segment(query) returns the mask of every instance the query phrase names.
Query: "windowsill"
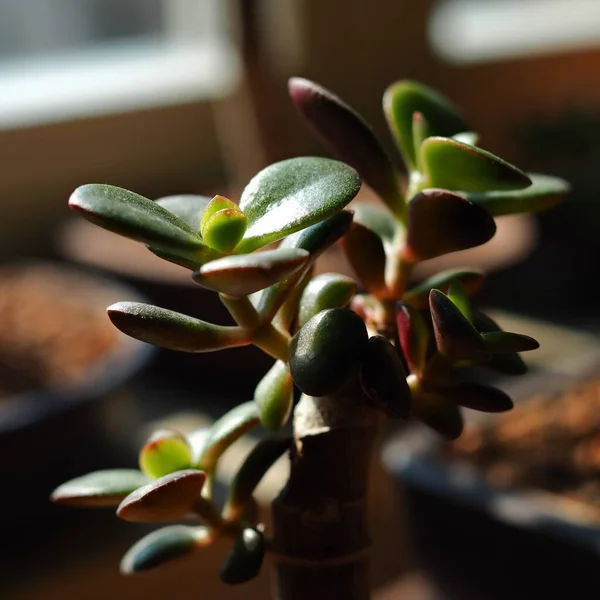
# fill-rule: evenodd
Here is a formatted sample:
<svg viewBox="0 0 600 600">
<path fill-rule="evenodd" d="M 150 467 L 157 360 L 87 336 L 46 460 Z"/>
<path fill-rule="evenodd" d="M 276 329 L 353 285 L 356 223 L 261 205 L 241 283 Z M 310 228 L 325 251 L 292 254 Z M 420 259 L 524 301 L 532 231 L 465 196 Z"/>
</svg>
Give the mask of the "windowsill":
<svg viewBox="0 0 600 600">
<path fill-rule="evenodd" d="M 215 39 L 194 43 L 147 39 L 127 44 L 117 44 L 69 54 L 38 59 L 16 60 L 0 62 L 0 130 L 28 127 L 78 119 L 218 98 L 229 94 L 239 79 L 240 66 L 237 53 L 229 43 Z"/>
</svg>

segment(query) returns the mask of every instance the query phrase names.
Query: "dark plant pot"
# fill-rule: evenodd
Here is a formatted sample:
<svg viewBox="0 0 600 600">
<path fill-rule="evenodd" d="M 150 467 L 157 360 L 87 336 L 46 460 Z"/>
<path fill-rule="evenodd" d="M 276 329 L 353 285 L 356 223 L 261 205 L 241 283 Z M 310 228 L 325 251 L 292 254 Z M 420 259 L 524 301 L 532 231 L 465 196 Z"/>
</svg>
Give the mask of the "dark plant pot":
<svg viewBox="0 0 600 600">
<path fill-rule="evenodd" d="M 491 486 L 471 463 L 440 456 L 441 439 L 423 426 L 415 424 L 391 436 L 384 447 L 383 458 L 385 466 L 397 481 L 405 504 L 410 539 L 415 555 L 416 567 L 425 571 L 448 599 L 577 598 L 600 592 L 600 517 L 554 493 L 519 488 L 501 489 Z M 494 382 L 511 394 L 517 406 L 539 392 L 559 392 L 600 373 L 600 345 L 586 335 L 580 356 L 571 355 L 561 369 L 552 360 L 533 368 L 530 374 L 510 381 L 501 380 Z M 566 358 L 563 341 L 559 334 L 554 341 Z M 467 418 L 488 419 L 469 412 Z M 577 344 L 565 346 L 577 353 Z"/>
</svg>

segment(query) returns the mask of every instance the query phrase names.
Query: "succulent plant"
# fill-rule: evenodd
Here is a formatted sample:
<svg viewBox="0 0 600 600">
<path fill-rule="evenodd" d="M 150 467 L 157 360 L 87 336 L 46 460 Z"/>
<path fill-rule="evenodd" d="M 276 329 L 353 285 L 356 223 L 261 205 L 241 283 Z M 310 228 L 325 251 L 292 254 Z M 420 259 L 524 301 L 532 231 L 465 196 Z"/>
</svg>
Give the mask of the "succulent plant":
<svg viewBox="0 0 600 600">
<path fill-rule="evenodd" d="M 236 407 L 206 429 L 186 436 L 174 431 L 156 431 L 140 450 L 139 468 L 98 471 L 60 485 L 51 496 L 56 503 L 114 508 L 122 520 L 168 523 L 136 543 L 122 560 L 122 572 L 136 573 L 208 548 L 220 535 L 232 538 L 231 553 L 221 568 L 221 580 L 232 585 L 247 581 L 259 573 L 264 554 L 271 552 L 277 561 L 277 589 L 281 599 L 307 598 L 313 584 L 325 598 L 368 598 L 364 501 L 369 459 L 382 418 L 418 419 L 447 438 L 458 438 L 463 428 L 462 407 L 491 412 L 510 410 L 513 401 L 494 386 L 469 382 L 465 374 L 475 367 L 517 375 L 528 370 L 519 353 L 537 348 L 534 338 L 504 330 L 476 306 L 473 296 L 484 283 L 484 273 L 468 268 L 443 271 L 425 280 L 415 280 L 414 268 L 420 261 L 482 245 L 495 236 L 497 215 L 545 210 L 565 198 L 570 186 L 559 178 L 525 172 L 480 147 L 478 137 L 451 101 L 417 81 L 400 81 L 387 88 L 383 100 L 385 116 L 404 163 L 404 171 L 390 158 L 364 118 L 330 91 L 307 79 L 290 79 L 290 97 L 300 113 L 333 157 L 297 157 L 270 165 L 253 177 L 236 202 L 224 197 L 172 196 L 153 201 L 127 190 L 99 183 L 76 188 L 69 201 L 70 207 L 95 224 L 143 243 L 156 256 L 188 268 L 195 283 L 217 294 L 236 323 L 224 327 L 158 306 L 122 301 L 107 308 L 115 327 L 138 340 L 173 350 L 201 353 L 254 344 L 275 360 L 246 402 Z M 258 521 L 252 494 L 263 476 L 286 451 L 293 461 L 288 483 L 273 505 L 275 530 L 272 537 Z M 253 428 L 261 426 L 269 432 L 253 448 L 232 480 L 225 505 L 219 507 L 211 496 L 216 469 L 225 450 Z M 336 243 L 343 248 L 357 279 L 338 273 L 314 273 L 315 261 Z M 351 203 L 363 184 L 370 187 L 381 203 Z M 326 570 L 338 569 L 333 588 Z"/>
</svg>

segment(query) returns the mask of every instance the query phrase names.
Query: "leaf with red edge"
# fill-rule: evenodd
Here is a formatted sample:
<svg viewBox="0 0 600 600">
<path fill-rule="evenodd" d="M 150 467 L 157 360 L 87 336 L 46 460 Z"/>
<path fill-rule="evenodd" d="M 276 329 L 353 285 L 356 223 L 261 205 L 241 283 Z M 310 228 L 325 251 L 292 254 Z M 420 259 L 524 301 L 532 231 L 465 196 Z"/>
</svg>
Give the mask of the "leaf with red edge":
<svg viewBox="0 0 600 600">
<path fill-rule="evenodd" d="M 417 310 L 407 303 L 398 303 L 396 310 L 396 317 L 399 340 L 403 353 L 411 371 L 415 373 L 421 373 L 425 366 L 429 341 L 429 330 L 421 314 Z"/>
</svg>

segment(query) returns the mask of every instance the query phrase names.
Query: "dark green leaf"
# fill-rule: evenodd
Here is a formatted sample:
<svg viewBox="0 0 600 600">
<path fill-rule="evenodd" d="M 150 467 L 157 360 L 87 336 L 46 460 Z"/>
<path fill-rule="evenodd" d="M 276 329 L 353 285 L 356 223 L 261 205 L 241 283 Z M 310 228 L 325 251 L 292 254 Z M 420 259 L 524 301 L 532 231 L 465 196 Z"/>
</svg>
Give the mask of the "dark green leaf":
<svg viewBox="0 0 600 600">
<path fill-rule="evenodd" d="M 140 467 L 142 471 L 152 478 L 158 478 L 173 472 L 190 468 L 192 465 L 192 450 L 184 436 L 175 431 L 167 430 L 161 430 L 152 434 L 140 451 L 139 460 Z"/>
<path fill-rule="evenodd" d="M 117 509 L 117 514 L 122 520 L 137 522 L 159 522 L 181 520 L 190 514 L 206 480 L 206 473 L 199 470 L 187 469 L 174 472 L 159 478 L 139 488 L 127 496 L 120 504 Z"/>
<path fill-rule="evenodd" d="M 232 409 L 214 423 L 210 428 L 198 457 L 198 468 L 208 472 L 213 472 L 222 453 L 237 440 L 260 422 L 258 407 L 253 400 L 239 405 Z"/>
<path fill-rule="evenodd" d="M 435 288 L 447 293 L 451 284 L 458 281 L 465 289 L 468 294 L 473 294 L 481 288 L 485 277 L 483 272 L 475 270 L 453 269 L 449 269 L 438 273 L 409 289 L 404 295 L 403 300 L 419 310 L 428 308 L 430 291 Z"/>
<path fill-rule="evenodd" d="M 162 251 L 160 249 L 149 246 L 147 246 L 148 250 L 160 258 L 167 261 L 193 271 L 198 270 L 201 266 L 202 262 L 195 261 Z M 210 251 L 215 253 L 215 256 L 211 256 L 205 260 L 213 259 L 218 257 L 218 255 L 214 249 L 209 249 Z"/>
<path fill-rule="evenodd" d="M 223 517 L 229 521 L 235 521 L 241 517 L 246 506 L 250 502 L 255 489 L 268 470 L 280 457 L 285 451 L 290 449 L 292 441 L 291 437 L 270 437 L 259 441 L 248 455 L 238 470 L 231 483 L 223 513 Z"/>
<path fill-rule="evenodd" d="M 413 307 L 406 303 L 398 303 L 396 313 L 397 326 L 400 345 L 409 367 L 412 372 L 417 373 L 421 373 L 425 367 L 428 347 L 429 343 L 429 331 L 423 318 L 419 312 Z"/>
<path fill-rule="evenodd" d="M 500 331 L 495 331 L 491 332 L 486 332 L 481 334 L 485 342 L 488 349 L 491 353 L 511 353 L 529 351 L 539 348 L 539 343 L 532 337 L 525 335 L 516 333 Z"/>
<path fill-rule="evenodd" d="M 332 216 L 346 206 L 357 195 L 361 184 L 358 174 L 349 166 L 334 160 L 317 157 L 300 157 L 286 160 L 270 165 L 253 178 L 243 192 L 240 203 L 240 208 L 244 213 L 248 221 L 248 227 L 242 240 L 236 249 L 236 253 L 248 253 Z"/>
<path fill-rule="evenodd" d="M 134 490 L 146 484 L 150 481 L 149 477 L 140 471 L 132 469 L 112 469 L 96 471 L 73 479 L 62 484 L 53 491 L 51 498 L 54 503 L 72 506 L 89 507 L 112 507 L 117 505 Z"/>
<path fill-rule="evenodd" d="M 107 311 L 110 319 L 115 326 L 124 333 L 134 338 L 154 345 L 173 350 L 196 353 L 207 352 L 228 348 L 247 345 L 250 343 L 246 332 L 237 327 L 221 326 L 205 322 L 183 314 L 147 304 L 132 302 L 119 302 L 108 307 Z"/>
<path fill-rule="evenodd" d="M 492 190 L 519 190 L 527 187 L 532 183 L 528 176 L 519 169 L 491 153 L 480 148 L 451 139 L 442 137 L 430 137 L 421 145 L 420 156 L 429 186 L 469 192 L 484 192 Z"/>
<path fill-rule="evenodd" d="M 203 213 L 211 200 L 209 197 L 198 195 L 173 195 L 160 198 L 155 202 L 184 221 L 195 231 L 200 231 L 200 226 Z"/>
<path fill-rule="evenodd" d="M 422 390 L 413 391 L 413 411 L 419 420 L 445 437 L 451 440 L 457 439 L 463 431 L 464 424 L 462 415 L 459 407 L 451 400 L 439 394 L 425 392 Z"/>
<path fill-rule="evenodd" d="M 128 575 L 146 571 L 162 565 L 175 559 L 183 557 L 202 547 L 209 545 L 212 541 L 208 530 L 204 527 L 193 527 L 182 525 L 172 525 L 154 531 L 144 537 L 134 544 L 123 557 L 120 567 L 121 573 Z"/>
<path fill-rule="evenodd" d="M 325 310 L 312 317 L 294 336 L 290 344 L 289 364 L 294 382 L 301 391 L 312 396 L 324 396 L 339 390 L 352 374 L 357 372 L 367 346 L 368 336 L 364 322 L 357 314 L 346 308 L 334 308 Z"/>
<path fill-rule="evenodd" d="M 268 429 L 277 430 L 281 428 L 288 420 L 291 410 L 293 402 L 293 382 L 288 365 L 284 361 L 278 360 L 257 385 L 254 395 L 255 401 L 259 409 L 260 419 L 263 426 Z"/>
<path fill-rule="evenodd" d="M 184 221 L 157 203 L 133 192 L 118 187 L 101 184 L 89 184 L 76 188 L 69 200 L 69 206 L 90 221 L 108 230 L 144 243 L 168 253 L 196 261 L 203 262 L 210 253 L 197 232 Z"/>
<path fill-rule="evenodd" d="M 428 122 L 431 135 L 442 136 L 451 136 L 469 129 L 465 121 L 453 103 L 436 91 L 418 82 L 404 79 L 389 86 L 384 95 L 383 101 L 385 114 L 390 128 L 409 168 L 415 168 L 417 162 L 412 128 L 413 116 L 415 112 L 420 112 Z"/>
<path fill-rule="evenodd" d="M 410 415 L 411 403 L 411 393 L 407 382 L 404 367 L 396 349 L 383 336 L 372 336 L 369 341 L 360 370 L 360 382 L 363 390 L 369 399 L 389 416 L 393 418 L 406 418 Z"/>
<path fill-rule="evenodd" d="M 243 296 L 251 294 L 289 277 L 306 265 L 310 256 L 307 251 L 300 249 L 279 248 L 271 250 L 267 250 L 245 255 L 236 255 L 224 257 L 204 264 L 201 269 L 193 274 L 194 281 L 206 288 L 233 296 Z"/>
<path fill-rule="evenodd" d="M 379 236 L 385 244 L 390 243 L 396 238 L 398 230 L 401 226 L 397 222 L 390 218 L 389 212 L 385 209 L 371 203 L 363 202 L 358 202 L 353 206 L 354 214 L 354 223 L 358 223 L 363 226 L 369 229 Z"/>
<path fill-rule="evenodd" d="M 507 411 L 513 409 L 513 403 L 510 397 L 506 393 L 499 389 L 489 385 L 466 382 L 454 386 L 446 388 L 441 391 L 442 395 L 460 406 L 471 409 L 486 412 L 495 413 Z"/>
<path fill-rule="evenodd" d="M 221 566 L 220 575 L 220 579 L 225 583 L 232 585 L 244 583 L 254 578 L 259 574 L 262 564 L 265 552 L 265 544 L 263 534 L 252 528 L 245 528 L 237 539 L 235 544 L 229 555 Z"/>
<path fill-rule="evenodd" d="M 368 124 L 356 111 L 331 92 L 311 81 L 300 78 L 292 78 L 289 82 L 289 93 L 296 107 L 320 138 L 331 154 L 341 161 L 353 167 L 361 177 L 390 208 L 396 215 L 402 215 L 404 210 L 403 196 L 399 187 L 396 170 Z"/>
<path fill-rule="evenodd" d="M 455 279 L 455 280 L 451 282 L 448 288 L 447 294 L 449 298 L 457 307 L 466 319 L 470 322 L 472 321 L 472 314 L 471 307 L 466 289 L 461 282 Z"/>
<path fill-rule="evenodd" d="M 346 307 L 357 290 L 357 284 L 353 278 L 337 273 L 321 273 L 310 281 L 306 286 L 300 299 L 298 317 L 298 327 L 302 327 L 308 320 L 318 313 L 328 308 L 333 308 Z"/>
<path fill-rule="evenodd" d="M 490 240 L 496 232 L 496 225 L 493 218 L 486 210 L 457 194 L 442 189 L 426 189 L 411 199 L 408 205 L 407 250 L 412 260 L 424 260 L 452 252 L 478 246 Z"/>
</svg>

